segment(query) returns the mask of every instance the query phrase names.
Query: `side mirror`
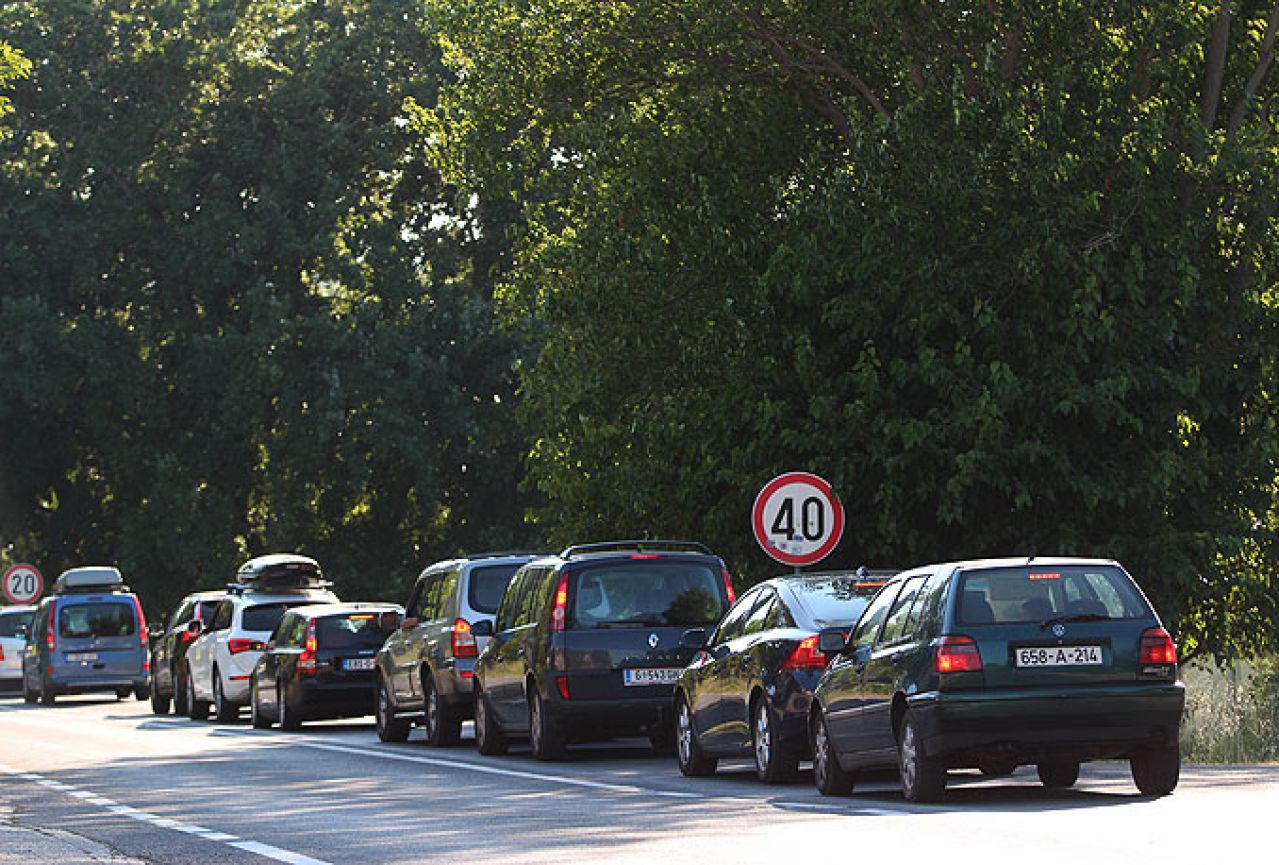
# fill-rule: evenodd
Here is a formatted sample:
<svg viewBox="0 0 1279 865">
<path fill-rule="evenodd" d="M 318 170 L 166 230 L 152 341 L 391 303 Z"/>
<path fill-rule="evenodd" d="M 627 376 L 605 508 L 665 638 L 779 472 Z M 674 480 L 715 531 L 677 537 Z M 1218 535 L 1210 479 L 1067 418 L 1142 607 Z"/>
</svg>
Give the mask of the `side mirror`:
<svg viewBox="0 0 1279 865">
<path fill-rule="evenodd" d="M 705 647 L 707 638 L 707 632 L 705 628 L 687 629 L 680 638 L 680 644 L 681 648 L 698 650 Z"/>
<path fill-rule="evenodd" d="M 402 614 L 394 611 L 385 611 L 380 615 L 379 622 L 379 629 L 385 633 L 392 632 L 400 627 L 403 619 Z"/>
<path fill-rule="evenodd" d="M 194 619 L 188 623 L 185 629 L 186 633 L 193 638 L 200 636 L 205 631 L 205 627 L 203 621 L 199 619 Z"/>
<path fill-rule="evenodd" d="M 830 655 L 843 653 L 847 647 L 848 632 L 842 629 L 834 628 L 827 628 L 818 633 L 818 649 L 823 653 Z"/>
<path fill-rule="evenodd" d="M 399 627 L 403 630 L 407 631 L 413 629 L 420 623 L 420 619 L 416 617 L 404 617 L 400 622 Z"/>
<path fill-rule="evenodd" d="M 494 624 L 492 620 L 488 619 L 481 619 L 472 624 L 471 631 L 474 636 L 481 637 L 491 637 L 494 633 Z"/>
</svg>

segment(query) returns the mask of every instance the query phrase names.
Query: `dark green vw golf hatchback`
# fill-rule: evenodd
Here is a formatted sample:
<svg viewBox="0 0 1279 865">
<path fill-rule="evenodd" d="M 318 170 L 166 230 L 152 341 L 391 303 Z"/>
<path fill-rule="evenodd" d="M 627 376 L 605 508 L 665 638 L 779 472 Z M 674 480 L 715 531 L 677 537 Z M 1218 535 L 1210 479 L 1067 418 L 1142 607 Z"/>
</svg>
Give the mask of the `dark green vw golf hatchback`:
<svg viewBox="0 0 1279 865">
<path fill-rule="evenodd" d="M 1122 566 L 1115 561 L 1040 557 L 938 564 L 905 572 L 891 580 L 870 603 L 845 641 L 839 632 L 822 632 L 819 647 L 835 657 L 815 690 L 810 716 L 815 781 L 822 794 L 849 793 L 859 770 L 898 765 L 904 795 L 910 801 L 928 801 L 943 794 L 948 768 L 976 768 L 989 775 L 1009 774 L 1021 765 L 1035 765 L 1044 786 L 1063 789 L 1076 783 L 1081 762 L 1099 759 L 1128 759 L 1137 788 L 1145 795 L 1162 796 L 1174 790 L 1179 776 L 1179 730 L 1185 687 L 1178 679 L 1176 649 L 1149 602 Z"/>
</svg>

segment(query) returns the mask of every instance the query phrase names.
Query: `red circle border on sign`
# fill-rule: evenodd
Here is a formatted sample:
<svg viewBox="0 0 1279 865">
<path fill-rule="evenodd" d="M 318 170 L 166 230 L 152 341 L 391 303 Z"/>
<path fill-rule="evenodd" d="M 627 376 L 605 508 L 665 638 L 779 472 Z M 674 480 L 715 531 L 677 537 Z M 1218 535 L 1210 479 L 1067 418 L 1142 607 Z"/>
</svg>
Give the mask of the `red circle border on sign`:
<svg viewBox="0 0 1279 865">
<path fill-rule="evenodd" d="M 28 605 L 39 599 L 44 590 L 44 579 L 39 569 L 32 565 L 25 563 L 18 563 L 9 567 L 0 578 L 3 582 L 2 589 L 4 596 L 12 605 Z M 8 586 L 8 579 L 10 575 L 19 569 L 30 569 L 36 576 L 39 588 L 34 598 L 30 601 L 19 601 L 10 594 Z"/>
<path fill-rule="evenodd" d="M 787 565 L 800 566 L 813 564 L 823 559 L 831 553 L 841 540 L 846 516 L 842 504 L 833 492 L 832 486 L 822 478 L 809 472 L 788 472 L 773 479 L 759 493 L 752 508 L 752 526 L 755 539 L 763 551 L 775 560 Z M 834 511 L 834 522 L 831 537 L 818 549 L 804 555 L 792 555 L 768 546 L 763 523 L 764 504 L 776 490 L 789 483 L 807 483 L 818 489 L 829 501 Z"/>
</svg>

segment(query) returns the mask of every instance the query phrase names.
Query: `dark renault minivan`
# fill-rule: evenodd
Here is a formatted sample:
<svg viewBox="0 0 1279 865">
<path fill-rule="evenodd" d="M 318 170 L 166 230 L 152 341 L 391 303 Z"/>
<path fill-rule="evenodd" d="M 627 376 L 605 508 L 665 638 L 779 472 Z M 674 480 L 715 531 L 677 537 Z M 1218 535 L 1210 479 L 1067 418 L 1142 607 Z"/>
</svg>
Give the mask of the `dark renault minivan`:
<svg viewBox="0 0 1279 865">
<path fill-rule="evenodd" d="M 59 694 L 113 692 L 121 699 L 132 693 L 140 700 L 149 698 L 149 657 L 147 629 L 141 603 L 125 584 L 119 570 L 109 566 L 80 567 L 66 571 L 56 581 L 52 595 L 44 599 L 38 607 L 23 660 L 23 689 L 25 701 L 52 705 Z"/>
<path fill-rule="evenodd" d="M 561 758 L 566 742 L 606 738 L 617 735 L 646 734 L 657 748 L 668 748 L 673 741 L 671 706 L 673 686 L 695 649 L 680 646 L 685 630 L 712 625 L 734 600 L 731 578 L 722 560 L 700 544 L 675 541 L 621 541 L 570 547 L 557 556 L 538 559 L 523 566 L 510 583 L 497 612 L 493 636 L 476 662 L 476 739 L 481 754 L 503 754 L 509 736 L 528 737 L 535 757 L 545 760 Z M 476 635 L 487 635 L 487 620 L 476 626 Z"/>
</svg>

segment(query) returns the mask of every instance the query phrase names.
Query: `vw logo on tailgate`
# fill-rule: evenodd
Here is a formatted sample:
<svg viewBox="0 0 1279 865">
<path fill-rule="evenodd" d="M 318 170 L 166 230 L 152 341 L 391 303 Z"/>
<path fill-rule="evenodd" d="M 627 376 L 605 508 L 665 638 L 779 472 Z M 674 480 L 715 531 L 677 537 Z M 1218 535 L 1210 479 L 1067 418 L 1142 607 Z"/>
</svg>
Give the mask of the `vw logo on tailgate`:
<svg viewBox="0 0 1279 865">
<path fill-rule="evenodd" d="M 648 638 L 648 643 L 650 647 L 654 649 L 658 647 L 660 640 L 659 636 L 655 633 L 651 633 Z"/>
<path fill-rule="evenodd" d="M 1063 637 L 1066 631 L 1066 630 L 1063 624 L 1058 623 L 1058 624 L 1053 625 L 1052 630 L 1053 634 L 1057 637 Z"/>
</svg>

